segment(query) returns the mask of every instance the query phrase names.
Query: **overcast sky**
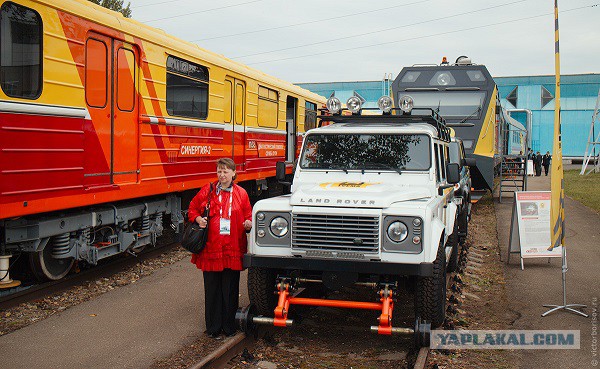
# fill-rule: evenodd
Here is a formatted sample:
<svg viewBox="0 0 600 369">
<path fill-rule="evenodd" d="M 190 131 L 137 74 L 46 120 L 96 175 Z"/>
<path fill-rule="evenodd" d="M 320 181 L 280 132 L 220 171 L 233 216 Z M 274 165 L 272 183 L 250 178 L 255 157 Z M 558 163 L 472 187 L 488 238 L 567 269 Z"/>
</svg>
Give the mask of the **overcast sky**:
<svg viewBox="0 0 600 369">
<path fill-rule="evenodd" d="M 387 73 L 395 77 L 404 65 L 439 63 L 443 55 L 453 62 L 459 55 L 469 55 L 475 63 L 486 65 L 493 76 L 533 75 L 554 74 L 554 0 L 389 0 L 385 1 L 339 0 L 234 0 L 212 1 L 184 0 L 130 0 L 134 19 L 164 30 L 168 33 L 290 82 L 315 82 L 381 80 Z M 600 0 L 559 0 L 561 74 L 600 73 Z"/>
</svg>

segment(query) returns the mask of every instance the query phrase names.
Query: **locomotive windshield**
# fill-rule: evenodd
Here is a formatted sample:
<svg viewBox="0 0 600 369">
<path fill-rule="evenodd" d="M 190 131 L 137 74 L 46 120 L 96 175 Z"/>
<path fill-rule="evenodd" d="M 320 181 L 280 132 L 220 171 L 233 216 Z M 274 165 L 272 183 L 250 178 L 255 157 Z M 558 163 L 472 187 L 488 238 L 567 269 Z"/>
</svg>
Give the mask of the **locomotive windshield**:
<svg viewBox="0 0 600 369">
<path fill-rule="evenodd" d="M 464 118 L 475 119 L 479 118 L 483 110 L 482 106 L 485 101 L 485 92 L 475 91 L 412 91 L 408 92 L 399 92 L 397 102 L 405 95 L 411 96 L 414 100 L 414 108 L 430 108 L 438 112 L 443 118 Z"/>
<path fill-rule="evenodd" d="M 429 136 L 422 134 L 407 135 L 375 134 L 311 134 L 306 137 L 303 151 L 300 160 L 300 168 L 321 169 L 366 170 L 419 171 L 428 170 L 431 164 L 430 153 L 430 141 Z"/>
</svg>

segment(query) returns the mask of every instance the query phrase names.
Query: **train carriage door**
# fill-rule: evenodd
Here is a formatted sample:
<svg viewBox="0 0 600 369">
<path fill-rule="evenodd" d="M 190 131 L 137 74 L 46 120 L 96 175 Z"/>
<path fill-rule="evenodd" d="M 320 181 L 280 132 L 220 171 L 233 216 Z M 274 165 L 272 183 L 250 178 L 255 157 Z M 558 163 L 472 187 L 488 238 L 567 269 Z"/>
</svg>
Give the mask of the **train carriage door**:
<svg viewBox="0 0 600 369">
<path fill-rule="evenodd" d="M 224 91 L 224 123 L 231 125 L 232 134 L 231 135 L 231 156 L 238 166 L 237 171 L 245 170 L 245 128 L 246 106 L 246 86 L 244 81 L 228 76 L 225 78 Z M 227 139 L 224 144 L 228 144 Z"/>
<path fill-rule="evenodd" d="M 86 186 L 92 186 L 107 185 L 111 183 L 111 152 L 112 148 L 111 139 L 112 106 L 110 102 L 112 98 L 111 83 L 110 77 L 112 64 L 111 60 L 112 40 L 102 35 L 90 33 L 86 41 L 85 50 L 85 96 L 87 108 L 91 118 L 90 122 L 86 121 L 85 132 L 84 176 Z M 97 144 L 93 145 L 95 140 Z"/>
<path fill-rule="evenodd" d="M 113 183 L 120 183 L 137 182 L 139 173 L 138 162 L 138 106 L 137 91 L 138 63 L 138 54 L 136 48 L 131 44 L 117 40 L 113 40 L 113 100 L 113 127 L 112 136 L 113 140 L 112 151 L 112 169 Z"/>
<path fill-rule="evenodd" d="M 243 171 L 245 168 L 245 127 L 246 105 L 246 87 L 244 82 L 236 79 L 235 82 L 235 99 L 234 120 L 235 122 L 233 131 L 234 135 L 234 148 L 233 146 L 234 160 L 239 170 Z"/>
<path fill-rule="evenodd" d="M 90 33 L 86 41 L 85 94 L 88 110 L 92 119 L 91 127 L 86 128 L 86 142 L 89 136 L 90 143 L 97 139 L 102 149 L 103 156 L 97 152 L 86 148 L 85 163 L 86 185 L 103 185 L 114 183 L 138 182 L 138 107 L 136 83 L 138 60 L 138 53 L 132 45 L 100 34 Z"/>
<path fill-rule="evenodd" d="M 286 144 L 286 162 L 294 162 L 295 158 L 296 149 L 297 141 L 297 111 L 298 101 L 295 97 L 287 96 L 286 113 L 286 131 L 287 135 Z"/>
</svg>

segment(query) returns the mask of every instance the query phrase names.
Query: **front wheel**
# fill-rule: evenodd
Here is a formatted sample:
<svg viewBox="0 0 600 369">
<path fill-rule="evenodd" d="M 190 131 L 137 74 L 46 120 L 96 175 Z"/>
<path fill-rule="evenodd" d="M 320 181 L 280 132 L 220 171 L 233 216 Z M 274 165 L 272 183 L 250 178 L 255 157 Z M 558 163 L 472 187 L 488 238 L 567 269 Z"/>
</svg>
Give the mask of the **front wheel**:
<svg viewBox="0 0 600 369">
<path fill-rule="evenodd" d="M 418 277 L 415 295 L 415 316 L 419 317 L 424 320 L 431 322 L 432 327 L 436 328 L 442 325 L 445 319 L 446 301 L 446 272 L 444 244 L 442 239 L 438 248 L 437 256 L 433 264 L 433 276 L 429 277 Z"/>
<path fill-rule="evenodd" d="M 277 297 L 275 293 L 276 289 L 276 280 L 277 274 L 275 270 L 267 268 L 252 267 L 248 269 L 247 287 L 250 303 L 256 307 L 256 315 L 272 316 L 277 303 Z"/>
</svg>

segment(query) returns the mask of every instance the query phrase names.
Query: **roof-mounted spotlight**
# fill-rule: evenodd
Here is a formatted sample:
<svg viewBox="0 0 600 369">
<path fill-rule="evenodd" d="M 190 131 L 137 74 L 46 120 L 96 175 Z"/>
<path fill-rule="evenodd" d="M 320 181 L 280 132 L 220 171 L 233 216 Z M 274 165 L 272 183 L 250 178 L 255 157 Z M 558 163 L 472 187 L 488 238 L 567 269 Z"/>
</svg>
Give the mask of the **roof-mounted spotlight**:
<svg viewBox="0 0 600 369">
<path fill-rule="evenodd" d="M 342 110 L 341 101 L 337 98 L 333 96 L 327 100 L 326 105 L 327 110 L 332 114 L 337 114 Z"/>
<path fill-rule="evenodd" d="M 384 114 L 389 114 L 391 110 L 393 107 L 393 103 L 392 99 L 388 96 L 381 96 L 378 100 L 377 104 L 379 109 L 383 111 Z"/>
<path fill-rule="evenodd" d="M 362 107 L 362 102 L 360 98 L 356 96 L 352 96 L 347 100 L 346 104 L 348 109 L 349 110 L 354 114 L 358 114 L 360 111 Z"/>
<path fill-rule="evenodd" d="M 405 113 L 409 114 L 412 110 L 414 106 L 414 101 L 412 97 L 408 95 L 405 95 L 400 98 L 399 102 L 399 106 L 401 110 Z"/>
</svg>

